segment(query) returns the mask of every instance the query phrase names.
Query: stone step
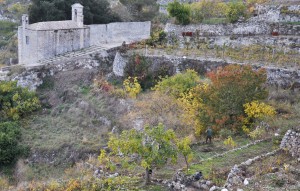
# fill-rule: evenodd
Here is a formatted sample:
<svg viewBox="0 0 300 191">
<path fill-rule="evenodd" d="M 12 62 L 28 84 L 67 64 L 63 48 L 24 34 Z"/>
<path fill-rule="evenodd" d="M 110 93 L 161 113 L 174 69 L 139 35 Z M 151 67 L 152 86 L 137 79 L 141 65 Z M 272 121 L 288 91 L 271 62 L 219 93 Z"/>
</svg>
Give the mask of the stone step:
<svg viewBox="0 0 300 191">
<path fill-rule="evenodd" d="M 45 64 L 58 61 L 71 58 L 74 58 L 90 54 L 101 51 L 103 49 L 98 49 L 100 50 L 96 50 L 89 52 L 85 53 L 75 54 L 70 57 L 68 56 L 67 58 L 67 56 L 56 58 L 45 60 L 40 61 L 39 64 Z"/>
<path fill-rule="evenodd" d="M 98 51 L 104 50 L 106 49 L 100 46 L 91 46 L 91 47 L 81 50 L 74 52 L 67 53 L 63 55 L 62 55 L 52 58 L 41 60 L 37 63 L 40 64 L 45 64 L 57 61 L 64 60 L 62 59 L 75 58 L 81 56 L 82 56 L 94 53 Z"/>
</svg>

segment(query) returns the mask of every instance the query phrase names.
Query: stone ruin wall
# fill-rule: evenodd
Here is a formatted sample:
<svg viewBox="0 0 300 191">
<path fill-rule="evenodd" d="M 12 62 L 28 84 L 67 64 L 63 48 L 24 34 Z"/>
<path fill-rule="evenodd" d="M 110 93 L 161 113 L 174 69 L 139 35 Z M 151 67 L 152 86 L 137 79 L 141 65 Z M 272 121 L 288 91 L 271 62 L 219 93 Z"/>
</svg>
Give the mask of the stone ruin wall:
<svg viewBox="0 0 300 191">
<path fill-rule="evenodd" d="M 213 46 L 217 46 L 222 47 L 223 45 L 233 47 L 238 47 L 254 45 L 258 44 L 265 46 L 273 46 L 280 50 L 293 50 L 300 51 L 300 25 L 276 24 L 270 24 L 263 22 L 249 22 L 245 23 L 241 23 L 224 25 L 206 25 L 208 24 L 189 25 L 183 26 L 171 24 L 166 24 L 165 30 L 168 34 L 168 41 L 171 42 L 174 38 L 178 39 L 179 43 L 179 47 L 183 48 L 186 41 L 191 42 L 191 46 L 195 46 L 199 42 L 203 42 L 208 44 L 213 47 Z M 192 37 L 183 37 L 182 33 L 187 32 L 192 32 Z M 273 36 L 271 35 L 273 31 L 278 31 L 279 36 Z"/>
<path fill-rule="evenodd" d="M 290 154 L 294 157 L 298 158 L 300 161 L 300 126 L 293 129 L 288 130 L 282 140 L 280 147 L 281 149 L 289 151 Z"/>
<path fill-rule="evenodd" d="M 195 46 L 200 41 L 208 44 L 212 47 L 217 46 L 222 46 L 239 47 L 259 44 L 265 46 L 271 46 L 277 49 L 285 51 L 291 50 L 300 52 L 300 25 L 289 23 L 292 22 L 300 22 L 300 5 L 285 6 L 279 5 L 266 5 L 257 7 L 257 16 L 251 18 L 246 22 L 231 24 L 218 24 L 214 25 L 202 24 L 194 24 L 183 26 L 181 25 L 167 24 L 164 31 L 168 33 L 168 41 L 171 42 L 175 38 L 179 41 L 179 45 L 182 49 L 188 41 L 191 46 Z M 183 37 L 183 33 L 187 32 L 192 32 L 192 37 Z M 281 13 L 282 9 L 286 9 L 285 13 Z"/>
</svg>

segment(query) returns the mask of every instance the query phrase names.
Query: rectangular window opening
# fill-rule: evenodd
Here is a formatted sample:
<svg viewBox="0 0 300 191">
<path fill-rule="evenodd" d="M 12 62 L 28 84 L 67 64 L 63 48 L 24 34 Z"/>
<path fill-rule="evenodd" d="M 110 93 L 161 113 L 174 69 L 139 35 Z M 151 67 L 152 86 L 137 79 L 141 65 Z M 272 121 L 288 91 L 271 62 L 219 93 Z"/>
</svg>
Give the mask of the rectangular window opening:
<svg viewBox="0 0 300 191">
<path fill-rule="evenodd" d="M 29 36 L 26 36 L 26 43 L 28 46 L 29 42 Z"/>
</svg>

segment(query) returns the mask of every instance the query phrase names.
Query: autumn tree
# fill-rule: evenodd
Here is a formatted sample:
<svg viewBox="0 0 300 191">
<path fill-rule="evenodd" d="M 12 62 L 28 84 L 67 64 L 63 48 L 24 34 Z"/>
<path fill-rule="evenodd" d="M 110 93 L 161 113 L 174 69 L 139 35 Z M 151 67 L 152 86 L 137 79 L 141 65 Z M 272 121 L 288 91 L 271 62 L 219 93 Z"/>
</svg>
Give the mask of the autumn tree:
<svg viewBox="0 0 300 191">
<path fill-rule="evenodd" d="M 233 128 L 237 128 L 237 126 L 242 120 L 245 116 L 244 109 L 243 105 L 247 103 L 251 102 L 255 100 L 264 100 L 268 94 L 264 85 L 266 81 L 267 77 L 265 69 L 261 69 L 255 70 L 250 66 L 234 65 L 229 65 L 210 72 L 206 75 L 211 81 L 211 83 L 205 91 L 199 90 L 197 94 L 201 97 L 208 115 L 206 117 L 206 123 L 210 123 L 215 126 L 220 128 L 225 126 Z"/>
<path fill-rule="evenodd" d="M 139 163 L 145 170 L 145 184 L 150 183 L 150 178 L 152 170 L 156 167 L 162 167 L 170 160 L 174 162 L 177 160 L 176 135 L 174 131 L 170 129 L 166 130 L 162 124 L 153 127 L 147 126 L 142 131 L 138 131 L 133 129 L 127 131 L 123 131 L 119 136 L 115 135 L 111 135 L 109 139 L 108 145 L 111 150 L 113 154 L 119 154 L 120 152 L 125 156 L 129 157 L 134 154 L 136 154 L 140 157 Z"/>
</svg>

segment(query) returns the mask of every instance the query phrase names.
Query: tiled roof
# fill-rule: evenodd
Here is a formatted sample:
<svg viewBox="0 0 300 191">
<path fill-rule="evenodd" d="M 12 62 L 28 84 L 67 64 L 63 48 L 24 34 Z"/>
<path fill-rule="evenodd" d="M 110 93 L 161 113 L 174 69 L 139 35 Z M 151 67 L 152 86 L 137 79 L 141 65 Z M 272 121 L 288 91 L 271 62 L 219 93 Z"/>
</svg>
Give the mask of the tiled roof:
<svg viewBox="0 0 300 191">
<path fill-rule="evenodd" d="M 83 8 L 83 6 L 81 4 L 77 3 L 76 3 L 71 6 L 73 7 L 78 7 Z"/>
<path fill-rule="evenodd" d="M 77 23 L 71 20 L 67 20 L 65 21 L 56 21 L 40 22 L 28 25 L 28 27 L 26 28 L 33 30 L 54 30 L 69 29 L 86 28 L 83 26 L 84 27 L 79 27 Z"/>
</svg>

